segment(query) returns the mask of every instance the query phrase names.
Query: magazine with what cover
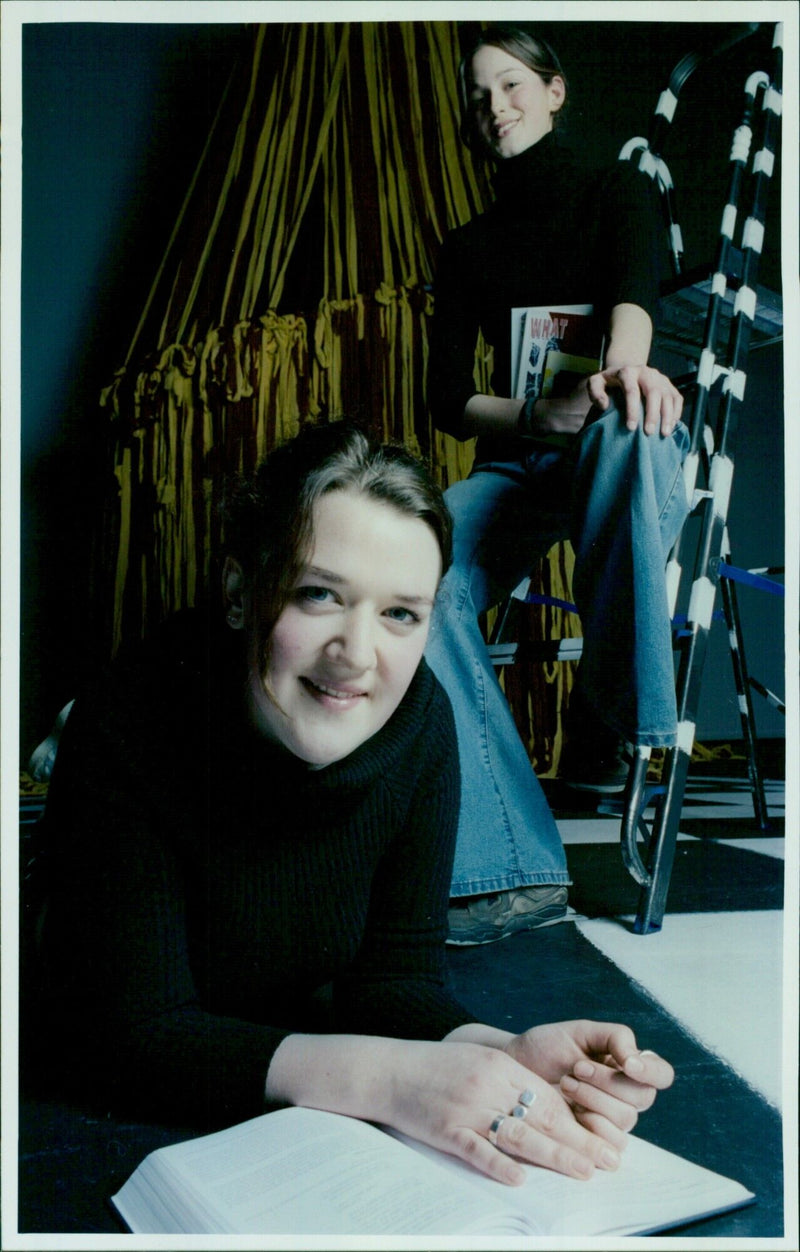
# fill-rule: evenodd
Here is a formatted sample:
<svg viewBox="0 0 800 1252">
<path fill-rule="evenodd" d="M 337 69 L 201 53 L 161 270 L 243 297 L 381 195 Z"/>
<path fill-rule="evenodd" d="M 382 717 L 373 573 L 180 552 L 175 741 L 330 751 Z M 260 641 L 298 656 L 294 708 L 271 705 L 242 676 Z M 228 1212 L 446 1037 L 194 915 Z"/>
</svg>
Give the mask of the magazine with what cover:
<svg viewBox="0 0 800 1252">
<path fill-rule="evenodd" d="M 513 396 L 522 399 L 566 396 L 577 386 L 581 379 L 597 371 L 602 358 L 603 338 L 591 305 L 541 306 L 511 309 L 511 359 Z"/>
</svg>

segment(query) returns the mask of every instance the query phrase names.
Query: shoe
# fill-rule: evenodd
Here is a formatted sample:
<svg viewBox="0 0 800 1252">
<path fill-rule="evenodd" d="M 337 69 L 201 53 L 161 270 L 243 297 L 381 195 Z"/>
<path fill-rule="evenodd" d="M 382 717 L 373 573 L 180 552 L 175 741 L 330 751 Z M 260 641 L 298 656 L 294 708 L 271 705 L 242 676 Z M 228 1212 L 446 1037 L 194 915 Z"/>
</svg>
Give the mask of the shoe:
<svg viewBox="0 0 800 1252">
<path fill-rule="evenodd" d="M 54 765 L 61 733 L 74 703 L 72 699 L 60 711 L 48 735 L 34 750 L 28 762 L 27 771 L 30 776 L 35 782 L 44 783 L 49 782 Z"/>
<path fill-rule="evenodd" d="M 566 916 L 568 894 L 566 886 L 549 884 L 509 890 L 496 894 L 466 898 L 463 903 L 452 902 L 449 911 L 449 930 L 447 944 L 457 946 L 474 946 L 502 939 L 522 930 L 528 930 L 557 923 Z"/>
<path fill-rule="evenodd" d="M 569 741 L 565 744 L 559 768 L 559 780 L 572 790 L 583 792 L 594 792 L 600 795 L 618 794 L 624 791 L 633 758 L 631 746 L 627 741 L 619 737 L 606 735 L 603 742 Z"/>
<path fill-rule="evenodd" d="M 600 795 L 616 794 L 624 790 L 633 756 L 631 746 L 628 742 L 600 720 L 578 691 L 574 690 L 571 697 L 566 726 L 566 739 L 559 766 L 558 779 L 572 790 L 583 792 L 594 792 Z"/>
</svg>

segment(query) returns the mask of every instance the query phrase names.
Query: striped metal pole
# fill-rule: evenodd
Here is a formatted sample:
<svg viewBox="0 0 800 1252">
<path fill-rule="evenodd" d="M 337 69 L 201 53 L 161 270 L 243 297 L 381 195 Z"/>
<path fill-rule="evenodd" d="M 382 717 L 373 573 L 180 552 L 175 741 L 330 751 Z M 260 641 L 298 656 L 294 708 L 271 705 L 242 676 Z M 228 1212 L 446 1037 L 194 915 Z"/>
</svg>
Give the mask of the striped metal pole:
<svg viewBox="0 0 800 1252">
<path fill-rule="evenodd" d="M 756 819 L 761 830 L 765 832 L 771 829 L 763 782 L 759 765 L 751 689 L 751 682 L 748 671 L 735 582 L 724 575 L 724 566 L 730 564 L 730 544 L 726 526 L 723 538 L 722 561 L 719 568 L 721 597 L 726 623 L 738 702 L 739 714 L 746 751 L 748 774 Z"/>
<path fill-rule="evenodd" d="M 717 417 L 717 435 L 709 458 L 708 489 L 701 502 L 702 528 L 697 550 L 686 631 L 681 637 L 677 682 L 678 723 L 677 744 L 665 753 L 661 793 L 656 803 L 655 816 L 647 850 L 647 882 L 642 886 L 635 928 L 642 935 L 661 928 L 675 851 L 682 803 L 694 739 L 702 673 L 725 542 L 727 518 L 733 477 L 733 445 L 746 385 L 746 361 L 756 304 L 756 277 L 763 244 L 766 195 L 772 173 L 781 108 L 782 25 L 775 25 L 773 78 L 759 71 L 747 79 L 742 122 L 735 133 L 730 156 L 730 189 L 722 220 L 716 267 L 707 317 L 693 424 L 693 441 L 698 448 L 706 429 L 705 412 L 717 369 L 716 347 L 721 302 L 727 288 L 729 263 L 744 175 L 748 165 L 757 97 L 762 92 L 760 117 L 763 139 L 753 159 L 750 182 L 751 208 L 742 230 L 742 273 L 730 328 L 728 362 L 723 368 L 722 396 Z"/>
<path fill-rule="evenodd" d="M 659 190 L 661 207 L 670 248 L 670 258 L 675 276 L 681 275 L 684 250 L 681 229 L 677 218 L 674 183 L 662 153 L 675 113 L 682 88 L 698 67 L 713 58 L 720 55 L 742 40 L 751 36 L 759 29 L 760 23 L 750 23 L 734 26 L 725 39 L 716 43 L 710 53 L 690 52 L 681 59 L 672 71 L 667 84 L 660 94 L 651 121 L 647 137 L 636 137 L 627 142 L 618 156 L 622 160 L 631 160 L 635 153 L 639 153 L 638 168 L 653 179 Z"/>
</svg>

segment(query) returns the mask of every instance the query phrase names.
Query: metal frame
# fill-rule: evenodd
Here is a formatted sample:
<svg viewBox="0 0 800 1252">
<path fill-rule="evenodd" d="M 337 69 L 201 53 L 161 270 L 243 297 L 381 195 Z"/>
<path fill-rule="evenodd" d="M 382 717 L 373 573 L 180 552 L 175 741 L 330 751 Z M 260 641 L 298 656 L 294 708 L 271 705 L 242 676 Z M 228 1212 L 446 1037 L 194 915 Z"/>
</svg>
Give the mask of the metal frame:
<svg viewBox="0 0 800 1252">
<path fill-rule="evenodd" d="M 756 280 L 763 243 L 765 211 L 781 114 L 782 24 L 775 25 L 771 73 L 759 69 L 746 79 L 741 121 L 734 134 L 730 155 L 729 191 L 723 213 L 690 419 L 691 445 L 683 468 L 688 496 L 703 519 L 697 545 L 686 626 L 678 640 L 677 704 L 678 730 L 676 746 L 665 750 L 660 787 L 648 790 L 645 783 L 650 750 L 639 748 L 628 780 L 621 826 L 622 855 L 627 868 L 641 888 L 634 930 L 642 935 L 661 929 L 675 852 L 676 840 L 695 733 L 701 680 L 717 589 L 725 565 L 731 567 L 727 520 L 733 472 L 734 441 L 746 387 L 746 365 L 757 302 Z M 723 603 L 728 622 L 743 728 L 751 751 L 751 777 L 756 815 L 762 827 L 768 822 L 763 788 L 757 768 L 752 708 L 740 622 L 731 578 L 723 577 Z M 650 142 L 632 141 L 619 156 L 625 160 L 641 149 L 639 166 L 657 181 L 668 216 L 672 215 L 671 179 L 651 136 Z M 745 192 L 748 200 L 741 235 L 741 264 L 726 348 L 719 345 L 722 304 L 733 275 L 734 238 Z M 701 59 L 684 58 L 656 108 L 657 141 L 674 114 L 678 91 Z M 685 530 L 672 552 L 666 569 L 673 610 L 681 577 Z M 674 268 L 680 273 L 682 248 L 679 229 L 673 221 L 670 230 Z M 711 420 L 712 387 L 722 382 L 715 422 Z M 643 815 L 651 804 L 654 812 L 650 829 Z M 702 469 L 707 487 L 696 485 Z"/>
</svg>

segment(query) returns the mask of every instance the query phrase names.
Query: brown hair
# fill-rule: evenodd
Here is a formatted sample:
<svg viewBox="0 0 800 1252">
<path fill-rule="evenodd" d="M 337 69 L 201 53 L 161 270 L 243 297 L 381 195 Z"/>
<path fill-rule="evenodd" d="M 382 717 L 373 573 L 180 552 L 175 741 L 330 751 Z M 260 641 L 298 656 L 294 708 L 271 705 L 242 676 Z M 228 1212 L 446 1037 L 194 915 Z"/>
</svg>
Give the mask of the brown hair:
<svg viewBox="0 0 800 1252">
<path fill-rule="evenodd" d="M 548 84 L 557 76 L 562 78 L 567 89 L 567 79 L 557 55 L 548 43 L 522 26 L 509 23 L 492 23 L 485 27 L 466 50 L 459 65 L 458 84 L 461 113 L 460 135 L 466 146 L 471 148 L 481 139 L 475 123 L 476 108 L 471 98 L 471 65 L 476 52 L 483 46 L 499 47 L 524 64 Z M 563 112 L 564 105 L 555 118 Z"/>
</svg>

